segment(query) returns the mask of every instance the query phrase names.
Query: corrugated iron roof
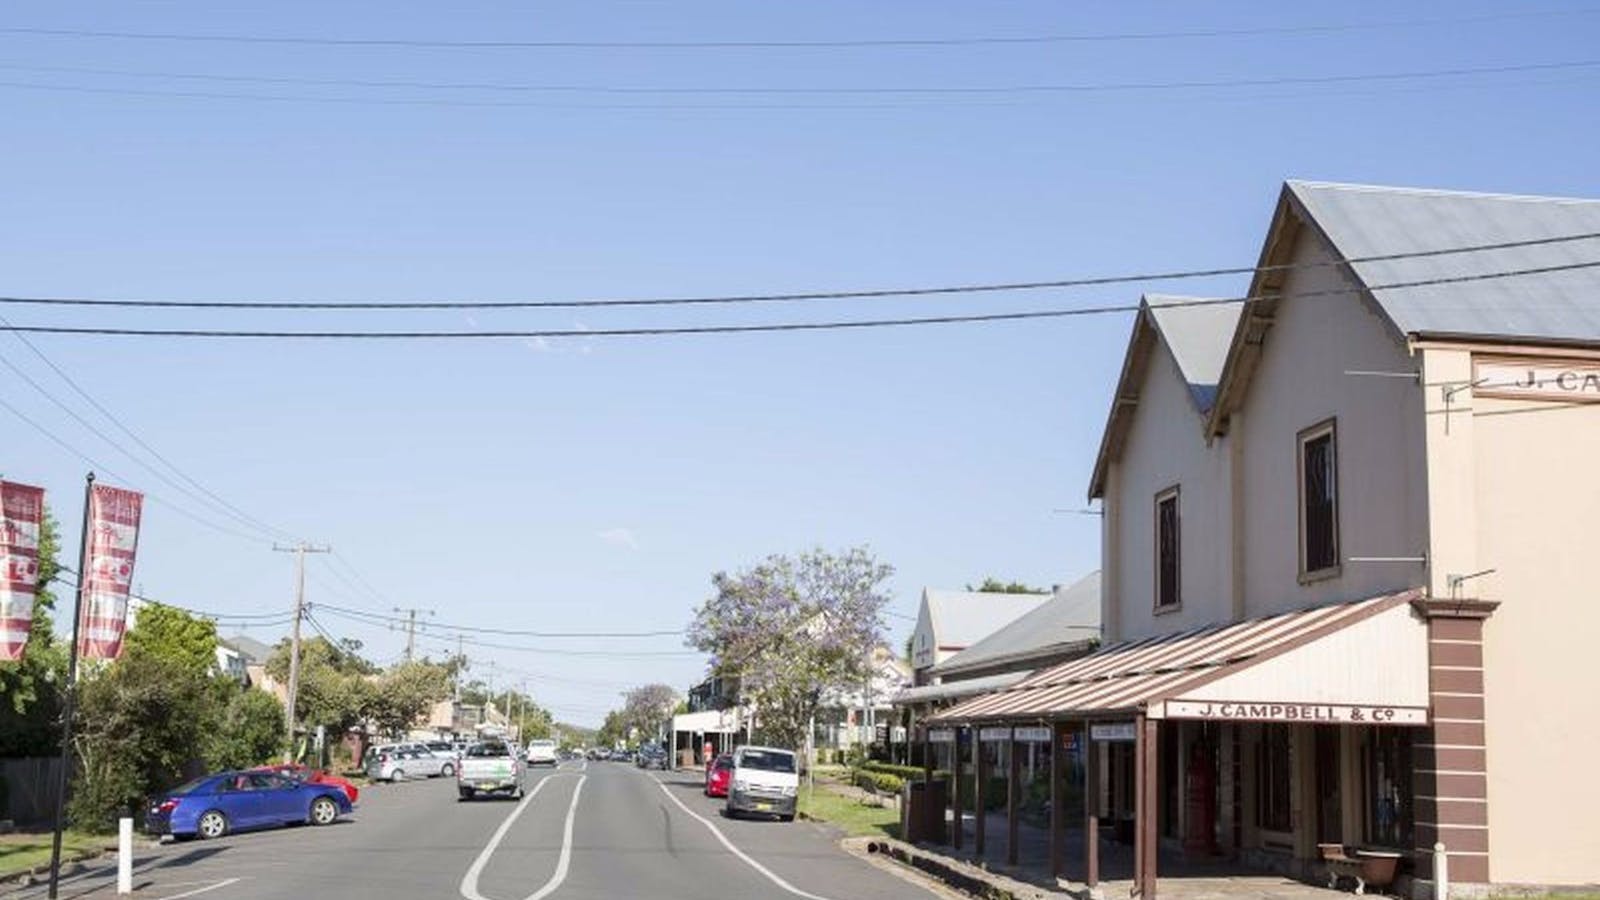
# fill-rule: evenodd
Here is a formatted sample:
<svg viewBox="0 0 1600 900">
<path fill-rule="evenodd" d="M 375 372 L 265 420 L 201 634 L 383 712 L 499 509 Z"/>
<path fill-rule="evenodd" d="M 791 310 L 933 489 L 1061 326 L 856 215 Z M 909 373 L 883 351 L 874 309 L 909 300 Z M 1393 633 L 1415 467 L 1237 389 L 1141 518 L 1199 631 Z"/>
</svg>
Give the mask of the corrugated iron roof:
<svg viewBox="0 0 1600 900">
<path fill-rule="evenodd" d="M 938 646 L 964 648 L 976 643 L 1005 625 L 1050 599 L 1051 595 L 1046 593 L 1013 593 L 954 591 L 928 588 L 924 590 L 924 601 L 931 619 L 934 637 Z"/>
<path fill-rule="evenodd" d="M 936 676 L 991 666 L 1056 647 L 1097 640 L 1100 635 L 1101 605 L 1101 576 L 1097 571 L 1057 591 L 1046 601 L 931 669 Z"/>
<path fill-rule="evenodd" d="M 1200 412 L 1209 412 L 1244 302 L 1195 304 L 1200 298 L 1154 294 L 1145 294 L 1143 301 L 1159 334 L 1171 353 Z"/>
<path fill-rule="evenodd" d="M 1596 233 L 1600 233 L 1600 200 L 1486 194 L 1298 181 L 1288 181 L 1286 188 L 1345 259 Z M 1572 342 L 1600 342 L 1600 267 L 1427 286 L 1371 291 L 1387 316 L 1403 334 Z M 1600 261 L 1600 238 L 1569 242 L 1355 264 L 1353 269 L 1366 287 Z"/>
<path fill-rule="evenodd" d="M 934 722 L 1061 718 L 1133 711 L 1140 706 L 1175 695 L 1193 682 L 1245 667 L 1266 656 L 1325 632 L 1357 622 L 1418 596 L 1414 591 L 1349 603 L 1318 607 L 1230 624 L 1215 625 L 1111 645 L 1085 657 L 1034 673 L 1011 687 L 965 701 L 930 718 Z"/>
</svg>

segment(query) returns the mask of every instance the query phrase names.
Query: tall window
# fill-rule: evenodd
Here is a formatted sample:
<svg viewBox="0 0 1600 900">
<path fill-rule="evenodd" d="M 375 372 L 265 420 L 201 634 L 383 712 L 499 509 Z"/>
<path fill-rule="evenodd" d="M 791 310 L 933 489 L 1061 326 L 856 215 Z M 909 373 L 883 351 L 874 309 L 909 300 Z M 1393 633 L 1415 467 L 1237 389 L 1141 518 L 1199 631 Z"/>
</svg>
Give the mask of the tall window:
<svg viewBox="0 0 1600 900">
<path fill-rule="evenodd" d="M 1302 432 L 1299 436 L 1301 575 L 1318 575 L 1337 571 L 1339 564 L 1336 439 L 1334 422 L 1330 420 Z"/>
<path fill-rule="evenodd" d="M 1156 495 L 1156 546 L 1155 609 L 1160 610 L 1178 607 L 1181 601 L 1180 586 L 1180 535 L 1179 488 L 1173 487 Z"/>
<path fill-rule="evenodd" d="M 1412 845 L 1413 812 L 1412 761 L 1412 733 L 1408 728 L 1366 728 L 1364 753 L 1366 774 L 1366 838 L 1369 842 L 1389 847 L 1408 847 Z"/>
</svg>

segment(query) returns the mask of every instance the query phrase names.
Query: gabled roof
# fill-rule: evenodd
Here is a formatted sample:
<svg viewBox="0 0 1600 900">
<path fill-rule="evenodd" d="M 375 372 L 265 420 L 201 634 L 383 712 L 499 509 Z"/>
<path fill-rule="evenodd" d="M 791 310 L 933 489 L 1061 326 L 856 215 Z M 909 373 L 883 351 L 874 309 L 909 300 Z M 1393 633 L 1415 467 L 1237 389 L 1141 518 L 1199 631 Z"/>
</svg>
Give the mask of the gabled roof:
<svg viewBox="0 0 1600 900">
<path fill-rule="evenodd" d="M 933 649 L 968 647 L 1051 598 L 1051 594 L 952 591 L 927 588 L 923 594 L 923 603 L 929 615 L 935 642 Z"/>
<path fill-rule="evenodd" d="M 1243 302 L 1164 295 L 1144 295 L 1137 313 L 1089 487 L 1090 500 L 1102 496 L 1107 465 L 1121 453 L 1152 353 L 1157 345 L 1164 347 L 1184 379 L 1193 403 L 1202 423 L 1212 408 Z"/>
<path fill-rule="evenodd" d="M 1381 260 L 1370 258 L 1531 241 L 1570 236 L 1600 234 L 1600 201 L 1424 190 L 1290 180 L 1285 182 L 1222 374 L 1208 424 L 1208 434 L 1225 432 L 1229 415 L 1242 402 L 1288 273 L 1283 268 L 1303 232 L 1322 238 L 1338 259 L 1369 259 L 1348 265 L 1359 287 L 1399 340 L 1457 339 L 1499 343 L 1548 344 L 1600 344 L 1600 265 L 1600 238 Z M 1525 274 L 1489 278 L 1508 271 Z"/>
<path fill-rule="evenodd" d="M 243 656 L 254 662 L 263 664 L 268 661 L 272 653 L 272 647 L 254 638 L 242 634 L 238 634 L 226 639 L 226 643 L 230 645 Z"/>
<path fill-rule="evenodd" d="M 945 677 L 968 671 L 1009 664 L 1021 667 L 1033 660 L 1079 647 L 1088 650 L 1100 637 L 1101 609 L 1101 573 L 1096 571 L 1069 586 L 1057 589 L 1050 599 L 934 667 L 931 673 Z"/>
</svg>

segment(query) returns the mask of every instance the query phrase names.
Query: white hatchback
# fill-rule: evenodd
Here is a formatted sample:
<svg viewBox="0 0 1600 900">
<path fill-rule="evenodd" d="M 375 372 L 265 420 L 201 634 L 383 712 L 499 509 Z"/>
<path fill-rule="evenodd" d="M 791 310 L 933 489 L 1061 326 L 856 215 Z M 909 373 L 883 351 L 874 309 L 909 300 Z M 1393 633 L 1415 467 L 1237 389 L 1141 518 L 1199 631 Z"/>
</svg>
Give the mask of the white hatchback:
<svg viewBox="0 0 1600 900">
<path fill-rule="evenodd" d="M 531 739 L 528 744 L 525 757 L 526 761 L 529 765 L 556 765 L 558 761 L 556 741 L 547 739 Z"/>
</svg>

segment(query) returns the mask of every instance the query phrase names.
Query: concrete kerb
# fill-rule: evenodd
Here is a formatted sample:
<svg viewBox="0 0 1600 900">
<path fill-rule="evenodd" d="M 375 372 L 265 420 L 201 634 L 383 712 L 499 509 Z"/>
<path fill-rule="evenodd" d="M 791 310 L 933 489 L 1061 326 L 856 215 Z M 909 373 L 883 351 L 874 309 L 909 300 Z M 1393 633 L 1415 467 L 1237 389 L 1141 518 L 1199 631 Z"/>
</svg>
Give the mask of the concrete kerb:
<svg viewBox="0 0 1600 900">
<path fill-rule="evenodd" d="M 925 848 L 894 839 L 879 837 L 846 838 L 841 844 L 849 852 L 862 857 L 889 860 L 914 870 L 964 894 L 994 900 L 1056 900 L 1069 897 L 1089 900 L 1089 891 L 1058 890 L 1053 891 L 999 874 Z"/>
</svg>

